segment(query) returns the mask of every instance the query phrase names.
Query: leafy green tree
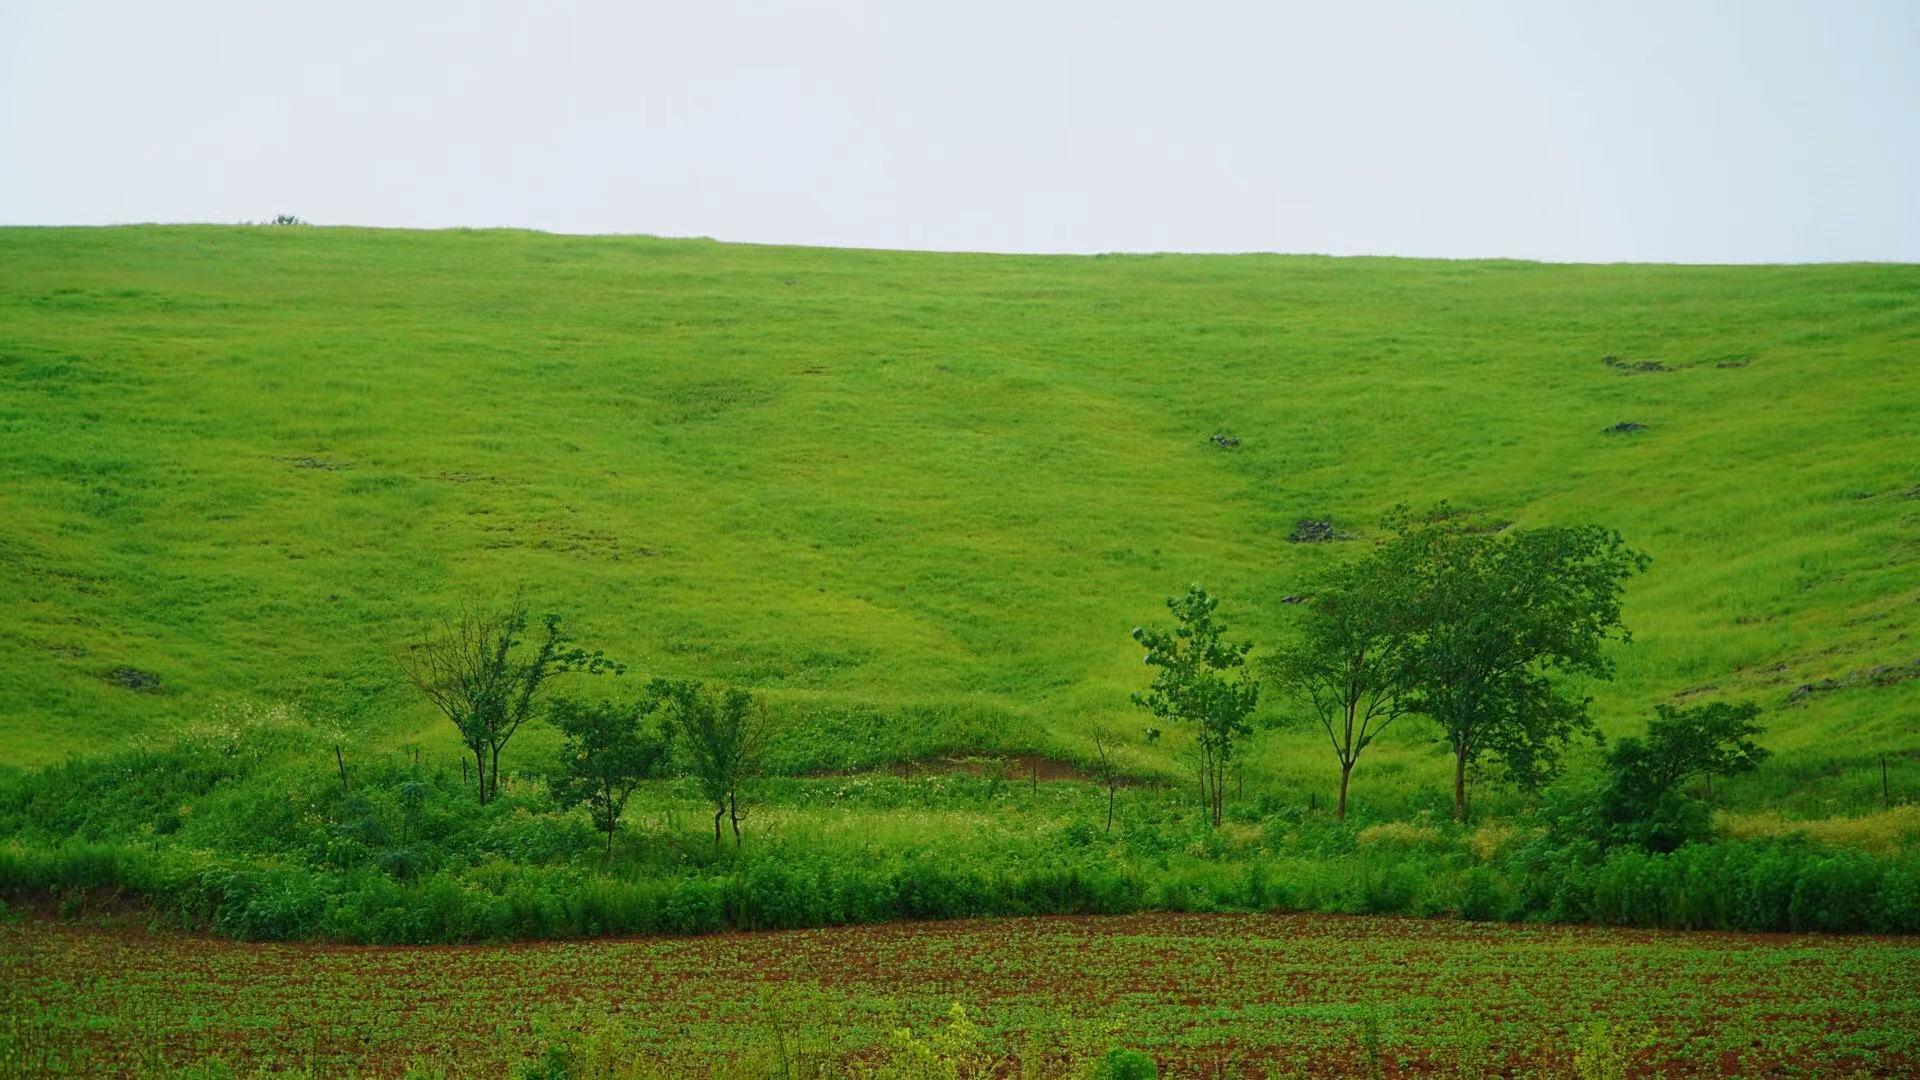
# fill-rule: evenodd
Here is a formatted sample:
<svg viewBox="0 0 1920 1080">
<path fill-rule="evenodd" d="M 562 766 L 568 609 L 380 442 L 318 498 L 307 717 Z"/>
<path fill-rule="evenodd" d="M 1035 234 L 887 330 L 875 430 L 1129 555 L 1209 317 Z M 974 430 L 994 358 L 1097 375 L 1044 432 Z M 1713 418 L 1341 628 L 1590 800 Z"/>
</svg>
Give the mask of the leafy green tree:
<svg viewBox="0 0 1920 1080">
<path fill-rule="evenodd" d="M 1617 532 L 1596 526 L 1557 526 L 1497 531 L 1476 528 L 1442 504 L 1427 516 L 1395 521 L 1396 535 L 1382 550 L 1383 570 L 1396 580 L 1404 598 L 1406 683 L 1412 709 L 1433 719 L 1454 759 L 1454 807 L 1457 820 L 1467 818 L 1467 771 L 1486 759 L 1497 763 L 1514 782 L 1533 788 L 1558 772 L 1561 751 L 1577 734 L 1592 732 L 1587 699 L 1568 696 L 1553 682 L 1556 676 L 1576 673 L 1596 679 L 1611 679 L 1612 663 L 1604 648 L 1609 639 L 1629 639 L 1620 616 L 1625 580 L 1648 566 L 1648 558 L 1626 546 Z"/>
<path fill-rule="evenodd" d="M 743 784 L 758 773 L 769 726 L 763 704 L 750 693 L 734 687 L 711 691 L 697 681 L 655 682 L 654 691 L 662 697 L 675 743 L 687 770 L 708 802 L 715 806 L 714 839 L 716 848 L 721 844 L 723 819 L 730 822 L 737 847 L 741 841 L 740 795 Z"/>
<path fill-rule="evenodd" d="M 1627 737 L 1616 741 L 1606 756 L 1606 779 L 1597 801 L 1599 839 L 1605 843 L 1629 843 L 1659 851 L 1669 851 L 1706 834 L 1706 806 L 1681 791 L 1687 780 L 1702 776 L 1731 776 L 1754 770 L 1770 753 L 1753 740 L 1765 730 L 1754 722 L 1760 711 L 1757 704 L 1716 702 L 1683 708 L 1658 703 L 1645 737 Z"/>
<path fill-rule="evenodd" d="M 1225 641 L 1226 627 L 1215 619 L 1218 600 L 1198 585 L 1192 585 L 1184 596 L 1169 598 L 1166 604 L 1176 620 L 1171 629 L 1135 627 L 1131 637 L 1145 649 L 1145 664 L 1157 670 L 1148 692 L 1132 694 L 1132 701 L 1159 719 L 1189 725 L 1194 731 L 1202 801 L 1216 826 L 1221 822 L 1226 777 L 1239 739 L 1251 733 L 1249 719 L 1257 705 L 1259 686 L 1245 669 L 1252 643 Z"/>
<path fill-rule="evenodd" d="M 408 679 L 455 727 L 476 764 L 478 799 L 483 805 L 497 794 L 500 755 L 512 737 L 541 707 L 549 681 L 567 672 L 622 672 L 623 666 L 577 646 L 558 615 L 548 614 L 540 620 L 537 640 L 529 637 L 530 615 L 523 596 L 502 609 L 488 610 L 470 606 L 401 647 L 397 657 Z"/>
<path fill-rule="evenodd" d="M 1351 774 L 1362 752 L 1409 707 L 1406 604 L 1400 592 L 1403 577 L 1381 551 L 1365 558 L 1332 568 L 1314 579 L 1297 634 L 1261 665 L 1269 679 L 1307 706 L 1329 739 L 1340 769 L 1336 817 L 1345 820 Z"/>
<path fill-rule="evenodd" d="M 585 805 L 596 828 L 605 834 L 604 864 L 610 861 L 613 840 L 630 797 L 642 781 L 660 775 L 669 761 L 671 742 L 667 730 L 654 719 L 659 703 L 658 697 L 649 696 L 633 703 L 617 703 L 607 700 L 591 703 L 564 698 L 553 701 L 548 717 L 563 737 L 559 758 L 563 771 L 552 789 L 562 807 Z"/>
</svg>

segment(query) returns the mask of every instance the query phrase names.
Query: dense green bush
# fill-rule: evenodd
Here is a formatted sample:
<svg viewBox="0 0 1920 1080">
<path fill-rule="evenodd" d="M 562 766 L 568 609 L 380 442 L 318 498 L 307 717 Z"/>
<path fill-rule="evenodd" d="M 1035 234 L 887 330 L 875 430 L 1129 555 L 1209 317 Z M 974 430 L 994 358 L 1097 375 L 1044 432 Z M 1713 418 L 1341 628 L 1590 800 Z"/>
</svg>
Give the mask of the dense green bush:
<svg viewBox="0 0 1920 1080">
<path fill-rule="evenodd" d="M 1920 858 L 1911 854 L 1896 857 L 1822 848 L 1800 841 L 1694 843 L 1667 854 L 1620 848 L 1600 856 L 1569 849 L 1518 862 L 1507 873 L 1520 883 L 1522 902 L 1506 914 L 1550 920 L 1691 929 L 1760 931 L 1913 932 L 1920 928 Z"/>
<path fill-rule="evenodd" d="M 1475 919 L 1522 919 L 1744 931 L 1920 932 L 1920 861 L 1823 850 L 1792 843 L 1691 845 L 1669 855 L 1622 849 L 1589 864 L 1559 860 L 1466 867 L 1440 858 L 1391 862 L 1373 858 L 1177 865 L 1156 873 L 1126 863 L 1015 867 L 991 860 L 955 865 L 936 857 L 901 858 L 877 867 L 842 864 L 824 852 L 791 864 L 763 855 L 674 877 L 616 878 L 580 870 L 495 863 L 403 881 L 372 869 L 341 872 L 227 860 L 184 874 L 175 858 L 149 849 L 88 845 L 0 848 L 0 886 L 10 895 L 80 896 L 108 889 L 140 898 L 179 924 L 244 939 L 326 939 L 402 943 L 775 929 L 888 920 L 1055 913 L 1115 913 L 1139 910 L 1308 910 L 1365 914 L 1449 915 Z"/>
<path fill-rule="evenodd" d="M 901 835 L 791 829 L 742 849 L 716 851 L 692 814 L 687 828 L 670 828 L 675 805 L 694 806 L 664 781 L 604 872 L 602 840 L 582 813 L 558 811 L 537 779 L 505 783 L 501 797 L 481 807 L 457 776 L 388 763 L 358 766 L 345 789 L 331 771 L 186 749 L 77 762 L 0 783 L 0 896 L 74 908 L 111 895 L 139 900 L 171 924 L 242 938 L 418 943 L 627 934 L 682 934 L 972 916 L 1140 911 L 1293 910 L 1745 930 L 1920 931 L 1920 855 L 1872 855 L 1790 840 L 1692 843 L 1665 854 L 1536 829 L 1530 842 L 1477 846 L 1469 830 L 1441 820 L 1337 822 L 1278 805 L 1270 817 L 1216 831 L 1173 796 L 1135 795 L 1135 810 L 1110 834 L 1088 824 L 1098 800 L 1071 785 L 1046 785 L 1005 812 L 1031 815 L 1019 828 L 946 832 L 935 823 L 1013 798 L 980 778 L 783 780 L 774 794 L 793 806 L 824 798 L 849 801 L 863 823 L 869 802 L 936 815 Z"/>
</svg>

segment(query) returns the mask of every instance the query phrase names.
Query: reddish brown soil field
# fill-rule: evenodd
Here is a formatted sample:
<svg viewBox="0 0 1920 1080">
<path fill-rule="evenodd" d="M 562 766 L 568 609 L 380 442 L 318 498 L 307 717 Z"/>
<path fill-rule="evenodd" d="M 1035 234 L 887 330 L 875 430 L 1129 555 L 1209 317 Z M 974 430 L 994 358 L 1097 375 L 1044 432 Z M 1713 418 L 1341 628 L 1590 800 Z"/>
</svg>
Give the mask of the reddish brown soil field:
<svg viewBox="0 0 1920 1080">
<path fill-rule="evenodd" d="M 1013 919 L 662 939 L 476 947 L 352 947 L 300 944 L 257 945 L 29 919 L 0 927 L 0 972 L 15 1064 L 82 1073 L 155 1070 L 216 1058 L 243 1069 L 308 1067 L 396 1075 L 417 1057 L 460 1064 L 468 1075 L 490 1075 L 539 1050 L 546 1030 L 606 1024 L 673 1071 L 693 1071 L 766 1040 L 777 1027 L 857 1054 L 896 1027 L 937 1028 L 953 1001 L 964 1003 L 1006 1055 L 1118 1043 L 1144 1050 L 1176 1076 L 1345 1075 L 1377 1058 L 1385 1075 L 1533 1074 L 1566 1066 L 1603 1020 L 1611 1043 L 1631 1051 L 1637 1074 L 1736 1076 L 1913 1075 L 1920 1069 L 1920 939 L 1642 932 L 1374 918 L 1237 915 Z"/>
</svg>

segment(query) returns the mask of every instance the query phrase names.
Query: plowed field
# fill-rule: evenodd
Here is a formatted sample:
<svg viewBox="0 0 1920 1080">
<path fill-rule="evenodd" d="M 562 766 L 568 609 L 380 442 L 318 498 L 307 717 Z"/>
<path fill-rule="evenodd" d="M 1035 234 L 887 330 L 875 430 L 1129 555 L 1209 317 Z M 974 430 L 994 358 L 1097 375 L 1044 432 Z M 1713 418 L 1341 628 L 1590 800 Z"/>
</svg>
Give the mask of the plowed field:
<svg viewBox="0 0 1920 1080">
<path fill-rule="evenodd" d="M 1523 1076 L 1560 1062 L 1597 1019 L 1633 1048 L 1636 1073 L 1676 1075 L 1912 1075 L 1920 1066 L 1920 940 L 1655 933 L 1377 918 L 1187 915 L 973 921 L 669 939 L 474 947 L 389 948 L 251 944 L 30 920 L 0 927 L 0 970 L 15 1036 L 35 1067 L 85 1073 L 161 1069 L 215 1058 L 242 1069 L 311 1067 L 395 1075 L 417 1058 L 457 1064 L 467 1075 L 490 1075 L 538 1051 L 544 1026 L 598 1018 L 675 1072 L 727 1058 L 782 1024 L 831 1034 L 835 1045 L 856 1054 L 895 1027 L 936 1028 L 953 1002 L 962 1002 L 1011 1057 L 1020 1047 L 1102 1039 L 1143 1049 L 1174 1075 L 1343 1075 L 1377 1055 L 1387 1076 L 1503 1070 Z"/>
</svg>

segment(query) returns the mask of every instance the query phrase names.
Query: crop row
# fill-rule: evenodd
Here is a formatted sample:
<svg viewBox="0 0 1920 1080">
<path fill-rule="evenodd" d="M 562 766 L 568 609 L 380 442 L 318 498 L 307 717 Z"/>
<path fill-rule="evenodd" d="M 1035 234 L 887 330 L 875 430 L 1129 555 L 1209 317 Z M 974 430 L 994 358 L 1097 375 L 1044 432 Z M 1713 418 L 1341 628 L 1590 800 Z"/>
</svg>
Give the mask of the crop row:
<svg viewBox="0 0 1920 1080">
<path fill-rule="evenodd" d="M 1920 940 L 1658 933 L 1374 918 L 1161 915 L 940 923 L 650 940 L 453 948 L 244 945 L 191 937 L 24 921 L 0 928 L 0 960 L 12 998 L 16 1051 L 62 1071 L 102 1072 L 220 1060 L 243 1069 L 309 1068 L 394 1075 L 423 1060 L 456 1063 L 472 1076 L 539 1054 L 558 1030 L 607 1029 L 644 1058 L 693 1072 L 736 1059 L 787 1031 L 857 1056 L 887 1044 L 897 1030 L 939 1031 L 956 1001 L 966 1003 L 985 1049 L 1009 1062 L 1039 1046 L 1044 1054 L 1122 1044 L 1154 1058 L 1169 1075 L 1343 1074 L 1377 1052 L 1390 1071 L 1424 1072 L 1469 1059 L 1524 1071 L 1553 1060 L 1598 1022 L 1617 1034 L 1640 1067 L 1677 1075 L 1897 1074 L 1920 1064 Z"/>
</svg>

